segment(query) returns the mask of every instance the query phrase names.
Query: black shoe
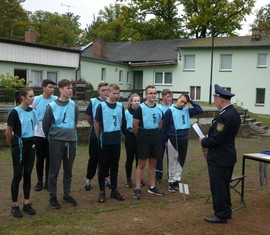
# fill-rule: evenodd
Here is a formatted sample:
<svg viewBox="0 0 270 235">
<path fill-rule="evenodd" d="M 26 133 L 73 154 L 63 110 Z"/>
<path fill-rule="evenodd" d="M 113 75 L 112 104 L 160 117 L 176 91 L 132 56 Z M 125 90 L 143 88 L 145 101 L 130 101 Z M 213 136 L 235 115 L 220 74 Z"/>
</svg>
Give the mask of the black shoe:
<svg viewBox="0 0 270 235">
<path fill-rule="evenodd" d="M 102 203 L 105 202 L 105 197 L 106 199 L 105 195 L 105 191 L 100 191 L 100 194 L 98 198 L 98 202 Z"/>
<path fill-rule="evenodd" d="M 49 201 L 51 208 L 56 209 L 60 209 L 61 208 L 60 204 L 59 204 L 57 199 L 55 195 L 53 198 L 52 196 L 49 200 Z"/>
<path fill-rule="evenodd" d="M 92 186 L 90 181 L 86 181 L 86 182 L 83 188 L 85 191 L 90 191 L 88 190 L 92 189 Z"/>
<path fill-rule="evenodd" d="M 148 193 L 153 194 L 159 196 L 164 196 L 164 193 L 160 192 L 157 187 L 152 187 L 154 188 L 149 187 L 148 189 Z"/>
<path fill-rule="evenodd" d="M 176 192 L 175 183 L 176 182 L 171 182 L 173 183 L 169 183 L 168 190 L 169 192 L 174 193 Z"/>
<path fill-rule="evenodd" d="M 46 190 L 48 190 L 48 183 L 46 181 L 43 188 Z"/>
<path fill-rule="evenodd" d="M 66 196 L 68 197 L 63 197 L 63 202 L 64 202 L 72 206 L 76 206 L 77 204 L 76 200 L 70 196 Z"/>
<path fill-rule="evenodd" d="M 23 215 L 19 207 L 20 206 L 12 206 L 12 208 L 11 213 L 13 217 L 19 218 L 23 216 Z"/>
<path fill-rule="evenodd" d="M 178 190 L 179 190 L 179 182 L 177 181 L 175 181 L 174 184 L 175 189 Z"/>
<path fill-rule="evenodd" d="M 38 181 L 35 187 L 34 188 L 35 191 L 41 191 L 43 188 L 43 182 L 42 181 Z"/>
<path fill-rule="evenodd" d="M 114 190 L 112 190 L 111 193 L 110 197 L 120 201 L 124 201 L 125 199 L 126 198 L 122 196 L 119 192 L 120 191 Z"/>
<path fill-rule="evenodd" d="M 36 211 L 32 208 L 32 204 L 28 203 L 27 204 L 23 204 L 23 212 L 24 210 L 27 214 L 32 215 L 36 214 Z"/>
<path fill-rule="evenodd" d="M 135 187 L 133 194 L 133 198 L 136 199 L 140 199 L 141 197 L 141 190 L 136 188 Z"/>
<path fill-rule="evenodd" d="M 211 223 L 227 223 L 227 219 L 222 219 L 216 216 L 211 217 L 205 218 L 205 221 Z"/>
</svg>

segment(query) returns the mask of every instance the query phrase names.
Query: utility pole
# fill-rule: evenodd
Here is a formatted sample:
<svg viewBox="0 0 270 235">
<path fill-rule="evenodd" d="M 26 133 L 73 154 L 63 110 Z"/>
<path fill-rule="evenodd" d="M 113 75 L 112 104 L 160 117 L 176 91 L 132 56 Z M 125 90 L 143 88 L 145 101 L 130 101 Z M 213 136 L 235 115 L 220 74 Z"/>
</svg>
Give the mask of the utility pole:
<svg viewBox="0 0 270 235">
<path fill-rule="evenodd" d="M 214 44 L 214 37 L 215 29 L 213 25 L 211 27 L 211 37 L 212 41 L 211 50 L 211 62 L 210 75 L 210 79 L 209 94 L 209 104 L 213 103 L 212 102 L 211 99 L 212 101 L 212 86 L 213 70 L 213 60 Z"/>
</svg>

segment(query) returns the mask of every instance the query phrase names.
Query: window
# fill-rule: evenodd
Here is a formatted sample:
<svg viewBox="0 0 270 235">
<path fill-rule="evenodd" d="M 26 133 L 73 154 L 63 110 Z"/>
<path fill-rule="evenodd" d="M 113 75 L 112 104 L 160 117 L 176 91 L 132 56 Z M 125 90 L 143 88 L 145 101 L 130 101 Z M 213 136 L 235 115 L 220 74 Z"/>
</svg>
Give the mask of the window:
<svg viewBox="0 0 270 235">
<path fill-rule="evenodd" d="M 195 70 L 195 55 L 185 55 L 184 58 L 184 70 L 193 71 Z"/>
<path fill-rule="evenodd" d="M 123 71 L 121 70 L 119 70 L 119 83 L 122 83 L 123 81 Z"/>
<path fill-rule="evenodd" d="M 170 72 L 154 72 L 154 83 L 157 85 L 163 85 L 161 84 L 167 85 L 171 85 L 172 83 L 172 73 Z"/>
<path fill-rule="evenodd" d="M 130 82 L 130 72 L 128 70 L 127 75 L 127 84 L 130 84 L 131 80 Z"/>
<path fill-rule="evenodd" d="M 200 86 L 191 86 L 190 89 L 190 98 L 193 100 L 200 100 L 201 88 Z"/>
<path fill-rule="evenodd" d="M 27 79 L 27 70 L 21 69 L 14 69 L 14 76 L 18 76 L 20 80 L 21 79 L 24 78 L 26 83 Z"/>
<path fill-rule="evenodd" d="M 220 60 L 221 60 L 220 67 L 220 71 L 232 71 L 232 55 L 221 55 Z"/>
<path fill-rule="evenodd" d="M 257 61 L 257 67 L 260 68 L 266 68 L 267 66 L 267 54 L 258 54 Z"/>
<path fill-rule="evenodd" d="M 31 75 L 31 79 L 32 83 L 29 85 L 32 87 L 40 87 L 42 86 L 43 76 L 43 72 L 41 71 L 32 71 Z"/>
<path fill-rule="evenodd" d="M 257 88 L 256 91 L 256 105 L 264 105 L 265 103 L 265 88 Z"/>
<path fill-rule="evenodd" d="M 55 82 L 57 85 L 57 72 L 47 72 L 47 79 L 51 80 Z"/>
<path fill-rule="evenodd" d="M 106 81 L 106 68 L 102 68 L 101 71 L 101 81 Z"/>
</svg>

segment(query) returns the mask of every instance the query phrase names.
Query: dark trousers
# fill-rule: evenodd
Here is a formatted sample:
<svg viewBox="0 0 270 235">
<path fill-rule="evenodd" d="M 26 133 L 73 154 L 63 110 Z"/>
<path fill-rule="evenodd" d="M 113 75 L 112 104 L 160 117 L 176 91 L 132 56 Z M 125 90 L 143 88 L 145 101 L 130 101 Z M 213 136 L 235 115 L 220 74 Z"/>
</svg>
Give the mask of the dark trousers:
<svg viewBox="0 0 270 235">
<path fill-rule="evenodd" d="M 36 169 L 38 181 L 39 181 L 43 182 L 44 164 L 45 163 L 45 181 L 46 183 L 48 179 L 49 169 L 49 163 L 50 159 L 49 150 L 49 141 L 46 139 L 42 137 L 35 137 L 36 153 Z"/>
<path fill-rule="evenodd" d="M 99 149 L 98 140 L 96 139 L 90 139 L 89 148 L 89 158 L 87 167 L 87 171 L 86 178 L 91 180 L 95 176 L 98 165 L 99 159 Z"/>
<path fill-rule="evenodd" d="M 157 160 L 156 167 L 156 178 L 160 180 L 163 178 L 163 163 L 164 155 L 166 148 L 165 149 L 165 144 L 162 140 L 161 142 L 161 151 L 160 149 L 161 153 L 160 156 Z M 166 150 L 166 155 L 168 156 L 167 152 Z"/>
<path fill-rule="evenodd" d="M 22 158 L 20 162 L 20 150 L 18 145 L 13 146 L 12 149 L 13 171 L 13 179 L 11 185 L 11 189 L 12 201 L 16 203 L 18 199 L 19 185 L 22 178 L 23 176 L 23 185 L 24 199 L 30 199 L 31 179 L 32 169 L 33 169 L 35 158 L 35 153 L 34 142 L 32 141 L 28 141 L 23 143 L 22 152 Z"/>
<path fill-rule="evenodd" d="M 208 169 L 210 181 L 210 185 L 212 196 L 213 208 L 216 216 L 220 218 L 227 219 L 231 217 L 232 210 L 231 205 L 231 199 L 229 185 L 233 171 L 234 166 L 230 167 L 220 167 L 209 164 L 208 165 Z"/>
<path fill-rule="evenodd" d="M 99 171 L 99 175 L 98 180 L 99 178 L 99 183 L 100 191 L 104 191 L 105 189 L 105 180 L 106 172 L 109 172 L 109 168 L 110 170 L 111 189 L 116 191 L 117 187 L 118 168 L 119 166 L 120 152 L 121 144 L 119 143 L 120 144 L 105 145 L 100 149 L 99 162 L 99 167 L 100 165 Z"/>
<path fill-rule="evenodd" d="M 127 157 L 125 165 L 126 172 L 126 176 L 127 178 L 131 178 L 132 173 L 132 169 L 134 160 L 135 158 L 136 164 L 136 169 L 138 164 L 137 149 L 137 144 L 135 135 L 132 133 L 127 133 L 127 134 L 125 137 L 125 141 L 126 157 Z"/>
<path fill-rule="evenodd" d="M 51 140 L 50 143 L 50 165 L 48 181 L 48 187 L 51 198 L 57 195 L 57 180 L 62 161 L 63 161 L 63 172 L 64 170 L 63 183 L 64 195 L 65 197 L 70 196 L 71 183 L 72 177 L 72 170 L 76 152 L 76 143 L 75 141 L 71 141 L 67 142 L 59 140 Z"/>
<path fill-rule="evenodd" d="M 169 138 L 171 142 L 174 147 L 178 152 L 178 159 L 177 159 L 183 169 L 184 165 L 186 158 L 188 146 L 188 139 L 179 139 L 175 137 L 171 137 Z"/>
</svg>

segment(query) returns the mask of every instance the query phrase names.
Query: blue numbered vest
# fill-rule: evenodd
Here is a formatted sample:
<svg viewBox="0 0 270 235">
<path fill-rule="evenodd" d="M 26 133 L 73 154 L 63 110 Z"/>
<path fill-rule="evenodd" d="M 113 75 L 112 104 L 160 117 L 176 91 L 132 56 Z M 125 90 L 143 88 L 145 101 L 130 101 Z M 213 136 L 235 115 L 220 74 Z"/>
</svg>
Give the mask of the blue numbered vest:
<svg viewBox="0 0 270 235">
<path fill-rule="evenodd" d="M 190 127 L 190 119 L 189 110 L 188 108 L 178 109 L 174 106 L 172 107 L 170 107 L 172 114 L 174 125 L 176 130 L 185 129 L 189 129 Z"/>
<path fill-rule="evenodd" d="M 109 132 L 120 131 L 121 127 L 122 119 L 122 104 L 118 102 L 116 102 L 116 107 L 113 109 L 112 109 L 108 106 L 106 102 L 102 102 L 101 104 L 102 108 L 103 128 L 103 132 Z"/>
<path fill-rule="evenodd" d="M 93 114 L 92 120 L 95 120 L 96 110 L 99 104 L 103 103 L 105 101 L 102 101 L 96 98 L 92 98 L 91 100 L 90 98 L 92 105 L 92 116 Z"/>
<path fill-rule="evenodd" d="M 46 99 L 41 96 L 36 96 L 35 99 L 35 109 L 37 112 L 39 122 L 40 121 L 42 121 L 46 110 L 46 106 L 50 103 L 57 99 L 59 97 L 55 96 L 51 96 L 51 98 L 50 99 Z"/>
<path fill-rule="evenodd" d="M 55 121 L 55 122 L 52 126 L 52 128 L 69 129 L 74 129 L 75 127 L 75 106 L 74 101 L 70 100 L 69 100 L 68 104 L 64 106 L 61 106 L 59 105 L 54 101 L 49 104 L 50 105 L 52 109 L 52 113 L 54 117 Z"/>
<path fill-rule="evenodd" d="M 165 106 L 161 104 L 157 104 L 157 105 L 163 112 L 164 115 L 166 111 L 171 107 L 172 107 L 172 105 L 168 106 Z"/>
<path fill-rule="evenodd" d="M 33 110 L 29 111 L 25 111 L 25 110 L 18 106 L 14 108 L 17 112 L 21 123 L 21 136 L 17 138 L 29 138 L 34 136 L 34 127 L 37 123 L 38 122 L 36 112 Z"/>
<path fill-rule="evenodd" d="M 133 115 L 128 111 L 130 110 L 125 110 L 126 125 L 126 128 L 129 132 L 133 132 L 132 123 L 133 125 Z"/>
<path fill-rule="evenodd" d="M 162 118 L 162 114 L 163 114 L 161 109 L 156 105 L 155 107 L 149 107 L 145 104 L 143 102 L 140 106 L 142 110 L 142 116 L 144 127 L 142 128 L 147 129 L 157 129 Z"/>
</svg>

